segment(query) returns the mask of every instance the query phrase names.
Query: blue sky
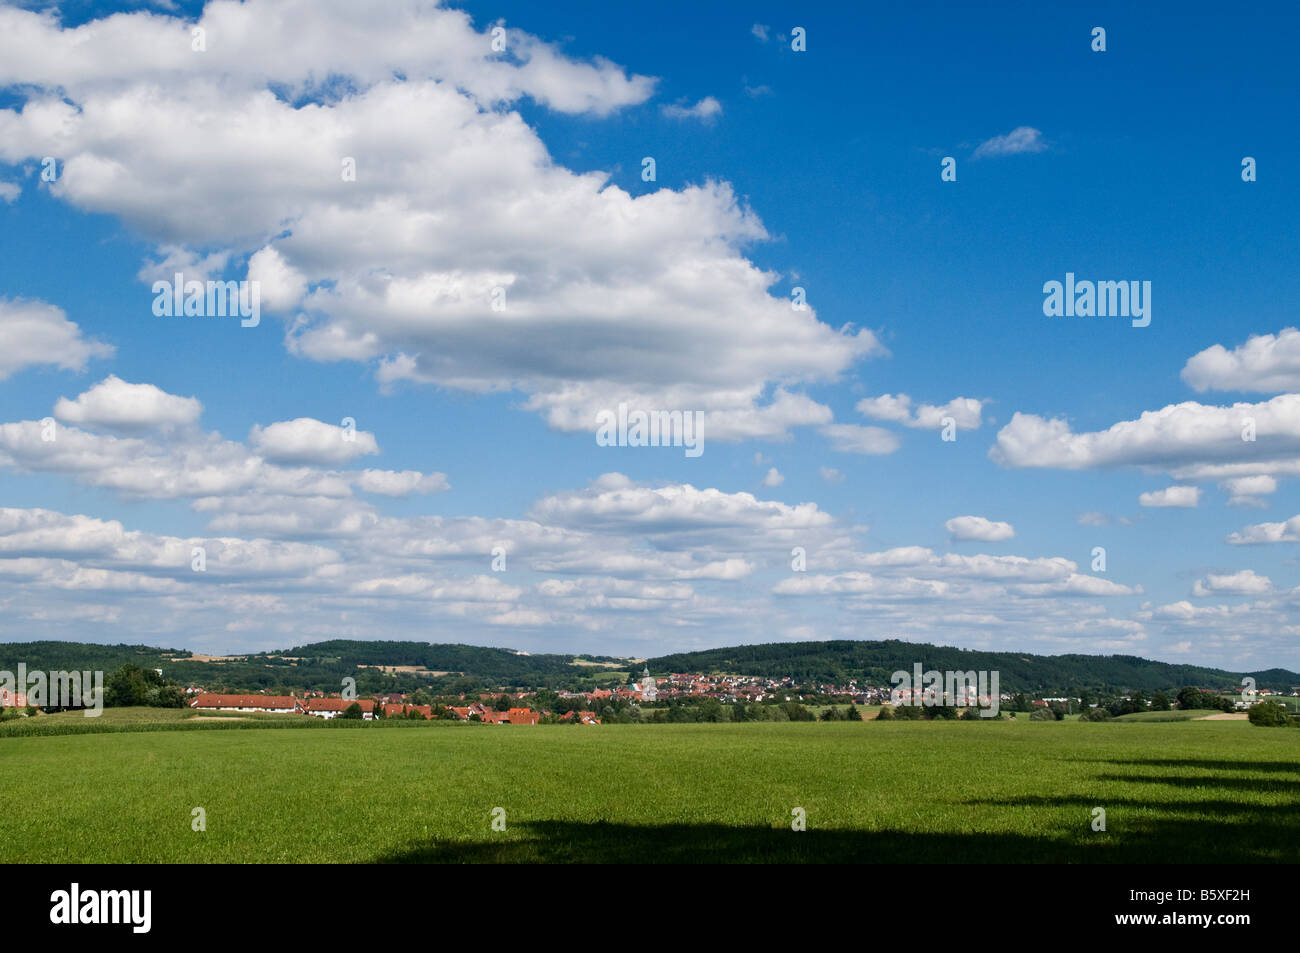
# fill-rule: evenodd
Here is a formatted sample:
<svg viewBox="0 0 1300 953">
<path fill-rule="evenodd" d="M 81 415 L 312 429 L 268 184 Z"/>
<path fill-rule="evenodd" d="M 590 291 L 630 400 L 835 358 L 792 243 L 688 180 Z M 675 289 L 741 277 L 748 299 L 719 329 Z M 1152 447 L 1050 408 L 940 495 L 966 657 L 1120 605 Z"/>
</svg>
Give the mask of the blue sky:
<svg viewBox="0 0 1300 953">
<path fill-rule="evenodd" d="M 1041 652 L 1117 652 L 1242 669 L 1297 665 L 1300 431 L 1296 242 L 1294 12 L 1012 4 L 957 11 L 944 4 L 861 11 L 767 4 L 659 5 L 651 12 L 589 4 L 393 4 L 358 19 L 348 4 L 258 3 L 0 10 L 0 323 L 10 354 L 0 358 L 0 637 L 139 641 L 223 652 L 277 647 L 325 637 L 402 638 L 628 654 L 795 638 L 897 638 Z M 151 281 L 178 269 L 191 277 L 259 281 L 263 321 L 153 315 Z M 597 446 L 594 415 L 624 399 L 647 409 L 703 412 L 705 451 Z M 1044 281 L 1078 279 L 1151 281 L 1152 321 L 1043 315 Z M 912 418 L 885 415 L 882 395 L 908 395 Z M 375 445 L 340 443 L 345 416 Z M 955 442 L 934 422 L 963 406 Z M 507 310 L 492 312 L 485 289 L 507 287 Z M 54 416 L 60 436 L 42 442 L 38 421 Z M 43 157 L 56 157 L 59 180 L 41 182 Z M 957 182 L 939 180 L 943 157 L 956 158 Z M 1244 417 L 1257 418 L 1256 441 L 1237 436 Z M 1241 180 L 1244 156 L 1257 159 L 1258 181 Z M 355 183 L 329 172 L 355 157 Z M 490 48 L 495 25 L 506 27 L 506 52 Z M 209 552 L 208 571 L 192 570 L 193 548 Z M 504 572 L 490 565 L 498 542 L 509 552 Z M 1095 26 L 1106 29 L 1106 52 L 1090 49 Z M 791 50 L 793 27 L 806 30 L 807 50 Z M 798 285 L 812 310 L 789 308 Z"/>
</svg>

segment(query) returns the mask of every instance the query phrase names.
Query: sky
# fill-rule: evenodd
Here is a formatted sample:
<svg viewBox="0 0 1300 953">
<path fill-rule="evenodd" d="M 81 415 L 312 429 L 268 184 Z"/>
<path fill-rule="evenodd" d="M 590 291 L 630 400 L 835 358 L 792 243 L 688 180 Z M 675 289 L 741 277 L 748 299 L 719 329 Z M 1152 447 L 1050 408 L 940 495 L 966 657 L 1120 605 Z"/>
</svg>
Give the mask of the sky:
<svg viewBox="0 0 1300 953">
<path fill-rule="evenodd" d="M 402 639 L 639 656 L 733 644 L 808 639 L 902 639 L 993 650 L 1134 655 L 1241 670 L 1300 666 L 1300 362 L 1295 48 L 1300 12 L 1270 3 L 1244 14 L 1194 5 L 911 4 L 849 10 L 838 4 L 534 4 L 251 0 L 241 3 L 5 5 L 0 23 L 0 639 L 146 643 L 222 654 L 283 648 L 328 638 Z M 602 445 L 599 422 L 620 407 L 698 418 L 701 448 Z M 1146 315 L 1049 314 L 1050 282 L 1133 282 Z M 185 281 L 242 282 L 258 314 L 167 314 L 158 296 L 179 272 Z"/>
</svg>

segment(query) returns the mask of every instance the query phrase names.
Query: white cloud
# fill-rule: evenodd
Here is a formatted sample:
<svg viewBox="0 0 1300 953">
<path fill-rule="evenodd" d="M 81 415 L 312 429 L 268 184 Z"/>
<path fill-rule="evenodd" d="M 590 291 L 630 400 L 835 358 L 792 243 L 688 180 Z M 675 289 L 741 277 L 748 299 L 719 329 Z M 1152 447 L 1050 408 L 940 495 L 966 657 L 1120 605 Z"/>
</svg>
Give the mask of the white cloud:
<svg viewBox="0 0 1300 953">
<path fill-rule="evenodd" d="M 644 76 L 627 76 L 621 68 L 599 57 L 589 64 L 566 58 L 556 48 L 524 32 L 510 29 L 507 38 L 509 58 L 491 50 L 489 30 L 476 31 L 466 13 L 408 0 L 396 0 L 360 17 L 344 0 L 256 0 L 244 3 L 209 2 L 197 22 L 212 41 L 201 57 L 191 52 L 191 21 L 149 13 L 120 14 L 73 28 L 60 28 L 56 13 L 4 8 L 0 14 L 0 83 L 64 87 L 76 95 L 89 87 L 116 82 L 151 83 L 185 72 L 203 77 L 247 75 L 300 89 L 327 76 L 346 76 L 361 88 L 379 84 L 399 72 L 412 79 L 447 79 L 484 103 L 510 102 L 527 95 L 555 111 L 602 114 L 647 100 L 655 82 Z"/>
<path fill-rule="evenodd" d="M 661 111 L 666 117 L 676 119 L 694 119 L 709 123 L 713 122 L 722 112 L 722 105 L 715 97 L 707 96 L 691 106 L 686 106 L 678 104 L 666 104 L 661 106 Z"/>
<path fill-rule="evenodd" d="M 1203 579 L 1195 581 L 1192 594 L 1199 597 L 1224 594 L 1239 595 L 1256 595 L 1269 592 L 1273 589 L 1271 580 L 1266 576 L 1259 575 L 1248 569 L 1229 574 L 1209 574 Z"/>
<path fill-rule="evenodd" d="M 1275 493 L 1279 484 L 1274 477 L 1266 475 L 1233 478 L 1223 481 L 1220 485 L 1230 493 L 1229 505 L 1262 506 L 1268 505 L 1259 497 Z"/>
<path fill-rule="evenodd" d="M 374 435 L 364 431 L 328 424 L 312 418 L 298 418 L 293 420 L 273 423 L 264 428 L 256 424 L 250 431 L 249 443 L 253 450 L 269 461 L 281 464 L 334 464 L 345 463 L 363 455 L 380 453 Z"/>
<path fill-rule="evenodd" d="M 751 34 L 761 42 L 766 43 L 769 38 L 770 26 L 756 23 L 751 28 Z"/>
<path fill-rule="evenodd" d="M 948 520 L 945 524 L 945 528 L 955 540 L 1001 541 L 1015 537 L 1014 527 L 1008 522 L 991 521 L 983 517 L 973 516 L 960 516 Z"/>
<path fill-rule="evenodd" d="M 886 394 L 878 397 L 864 398 L 857 403 L 855 409 L 861 414 L 870 418 L 903 424 L 908 427 L 928 429 L 939 429 L 943 427 L 945 418 L 951 418 L 958 429 L 976 429 L 982 424 L 982 409 L 985 401 L 972 398 L 958 397 L 942 405 L 923 404 L 913 407 L 912 398 L 905 394 Z"/>
<path fill-rule="evenodd" d="M 172 395 L 149 383 L 132 384 L 112 375 L 71 400 L 60 397 L 54 408 L 55 417 L 69 423 L 132 432 L 193 425 L 202 413 L 202 404 L 197 398 Z"/>
<path fill-rule="evenodd" d="M 1218 343 L 1200 352 L 1188 360 L 1181 373 L 1183 381 L 1200 393 L 1211 389 L 1259 392 L 1300 391 L 1300 330 L 1289 326 L 1277 334 L 1253 335 L 1243 344 L 1230 351 Z"/>
<path fill-rule="evenodd" d="M 1047 145 L 1038 129 L 1026 126 L 1021 126 L 1004 135 L 995 136 L 983 142 L 973 151 L 972 159 L 998 157 L 1026 153 L 1038 153 L 1047 149 Z"/>
<path fill-rule="evenodd" d="M 1009 423 L 1000 430 L 988 456 L 1003 466 L 1071 469 L 1075 470 L 1129 466 L 1168 473 L 1178 480 L 1226 479 L 1243 476 L 1300 475 L 1300 394 L 1284 394 L 1263 402 L 1217 406 L 1186 402 L 1143 413 L 1138 419 L 1118 422 L 1105 431 L 1073 434 L 1067 421 L 1017 412 Z"/>
<path fill-rule="evenodd" d="M 1139 497 L 1139 504 L 1145 507 L 1158 507 L 1191 508 L 1198 507 L 1201 489 L 1195 486 L 1171 486 L 1160 490 L 1142 493 Z"/>
<path fill-rule="evenodd" d="M 82 371 L 90 359 L 111 356 L 115 350 L 109 345 L 83 337 L 80 328 L 68 319 L 62 309 L 41 301 L 29 299 L 11 299 L 0 297 L 0 340 L 4 341 L 0 353 L 0 381 L 29 366 L 52 365 L 69 370 Z"/>
<path fill-rule="evenodd" d="M 176 273 L 184 274 L 184 281 L 206 281 L 219 274 L 226 268 L 230 258 L 229 251 L 218 251 L 204 256 L 190 249 L 172 245 L 163 245 L 158 250 L 161 257 L 156 260 L 146 260 L 137 275 L 140 280 L 151 285 L 158 280 L 174 284 Z"/>
<path fill-rule="evenodd" d="M 266 246 L 251 256 L 248 265 L 248 281 L 258 283 L 260 305 L 271 311 L 286 311 L 298 306 L 307 290 L 306 278 L 288 263 L 274 246 Z"/>
<path fill-rule="evenodd" d="M 828 483 L 833 484 L 838 484 L 843 482 L 845 478 L 843 473 L 837 469 L 823 466 L 819 468 L 819 473 L 822 479 Z"/>
<path fill-rule="evenodd" d="M 768 290 L 784 276 L 762 270 L 742 254 L 742 246 L 768 237 L 759 218 L 721 181 L 630 195 L 601 172 L 574 173 L 555 162 L 534 130 L 511 106 L 525 96 L 557 110 L 601 114 L 648 99 L 653 84 L 603 60 L 580 64 L 524 33 L 509 31 L 509 56 L 491 53 L 488 33 L 474 30 L 465 13 L 399 0 L 360 21 L 344 2 L 256 1 L 244 4 L 210 2 L 200 20 L 211 42 L 202 56 L 189 52 L 189 23 L 134 13 L 63 30 L 54 16 L 0 7 L 0 81 L 21 90 L 22 110 L 0 110 L 0 161 L 22 162 L 50 154 L 63 156 L 66 169 L 50 194 L 85 211 L 115 215 L 161 250 L 164 260 L 188 249 L 251 259 L 250 275 L 264 283 L 269 307 L 293 310 L 285 346 L 304 359 L 368 362 L 383 385 L 406 380 L 473 392 L 515 390 L 556 429 L 592 430 L 596 411 L 620 403 L 706 411 L 708 439 L 785 438 L 792 427 L 829 423 L 831 414 L 795 388 L 834 380 L 859 360 L 884 351 L 870 330 L 835 330 Z M 348 77 L 346 92 L 320 86 L 322 77 Z M 356 181 L 342 181 L 343 158 L 356 159 Z"/>
<path fill-rule="evenodd" d="M 777 468 L 771 466 L 761 482 L 764 487 L 776 487 L 782 485 L 785 479 Z"/>
<path fill-rule="evenodd" d="M 394 497 L 403 497 L 415 494 L 426 494 L 439 492 L 451 488 L 444 473 L 438 472 L 427 474 L 412 470 L 394 471 L 367 469 L 357 477 L 357 487 L 365 492 Z"/>
<path fill-rule="evenodd" d="M 5 181 L 0 181 L 0 201 L 11 204 L 20 196 L 22 189 L 18 184 Z"/>
<path fill-rule="evenodd" d="M 1230 534 L 1227 538 L 1228 543 L 1236 545 L 1248 545 L 1283 542 L 1300 542 L 1300 516 L 1296 516 L 1282 522 L 1269 522 L 1250 525 L 1235 533 Z"/>
</svg>

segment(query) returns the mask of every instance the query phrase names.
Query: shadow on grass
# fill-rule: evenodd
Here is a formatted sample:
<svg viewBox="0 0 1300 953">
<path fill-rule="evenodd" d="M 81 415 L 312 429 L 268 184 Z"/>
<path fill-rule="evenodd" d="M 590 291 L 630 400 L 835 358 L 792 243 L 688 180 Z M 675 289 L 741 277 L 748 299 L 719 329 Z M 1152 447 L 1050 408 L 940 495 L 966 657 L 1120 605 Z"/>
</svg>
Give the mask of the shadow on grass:
<svg viewBox="0 0 1300 953">
<path fill-rule="evenodd" d="M 1118 767 L 1134 766 L 1164 768 L 1187 768 L 1212 771 L 1275 773 L 1287 773 L 1300 774 L 1300 759 L 1288 761 L 1248 761 L 1185 759 L 1088 759 L 1098 763 L 1109 764 Z"/>
<path fill-rule="evenodd" d="M 665 824 L 645 826 L 610 822 L 585 823 L 552 819 L 513 824 L 508 833 L 488 834 L 474 840 L 430 840 L 374 859 L 381 863 L 1079 863 L 1230 863 L 1295 862 L 1300 856 L 1300 782 L 1276 777 L 1250 779 L 1244 772 L 1272 774 L 1300 771 L 1294 762 L 1175 759 L 1078 759 L 1124 771 L 1077 780 L 1167 787 L 1161 798 L 1130 787 L 1122 798 L 1048 794 L 968 801 L 950 805 L 943 822 L 956 830 L 941 832 L 839 830 L 820 828 L 817 821 L 832 823 L 834 819 L 809 816 L 809 830 L 795 833 L 787 827 L 731 826 L 719 824 Z M 1028 810 L 1043 833 L 960 830 L 967 818 L 981 826 L 1022 827 Z M 1283 804 L 1250 803 L 1236 794 L 1283 794 Z M 1107 809 L 1107 831 L 1092 831 L 1093 808 Z M 1220 797 L 1191 799 L 1180 788 L 1203 789 Z M 1190 777 L 1178 772 L 1190 770 L 1216 773 Z M 1137 773 L 1150 768 L 1163 769 L 1157 776 Z M 1061 808 L 1078 818 L 1061 820 Z"/>
<path fill-rule="evenodd" d="M 429 841 L 373 859 L 376 863 L 889 863 L 1095 863 L 1252 862 L 1284 860 L 1279 843 L 1295 844 L 1295 827 L 1274 823 L 1251 832 L 1245 841 L 1221 826 L 1166 818 L 1130 831 L 1091 832 L 1088 812 L 1081 809 L 1076 838 L 1003 833 L 927 833 L 896 831 L 806 830 L 702 824 L 671 824 L 644 826 L 605 822 L 587 823 L 553 820 L 516 824 L 507 832 L 474 841 Z M 1196 857 L 1186 835 L 1195 825 L 1199 840 L 1215 844 L 1211 854 Z"/>
</svg>

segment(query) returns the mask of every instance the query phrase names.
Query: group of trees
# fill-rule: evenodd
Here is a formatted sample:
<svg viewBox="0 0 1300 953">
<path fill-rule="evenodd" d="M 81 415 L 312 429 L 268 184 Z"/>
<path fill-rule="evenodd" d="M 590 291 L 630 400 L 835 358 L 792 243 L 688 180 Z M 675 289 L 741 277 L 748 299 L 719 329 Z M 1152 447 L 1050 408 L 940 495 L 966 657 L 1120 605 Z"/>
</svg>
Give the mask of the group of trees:
<svg viewBox="0 0 1300 953">
<path fill-rule="evenodd" d="M 104 687 L 104 707 L 117 707 L 140 706 L 162 708 L 184 708 L 187 702 L 185 688 L 174 680 L 166 679 L 154 669 L 140 667 L 130 663 L 122 665 L 106 677 Z"/>
<path fill-rule="evenodd" d="M 936 705 L 931 706 L 919 705 L 883 706 L 876 716 L 876 720 L 1003 720 L 1002 712 L 986 717 L 981 716 L 982 709 L 977 706 L 958 706 Z"/>
<path fill-rule="evenodd" d="M 1253 705 L 1248 712 L 1248 718 L 1252 725 L 1264 727 L 1300 727 L 1300 717 L 1291 716 L 1286 708 L 1277 702 L 1270 700 L 1266 700 Z"/>
</svg>

